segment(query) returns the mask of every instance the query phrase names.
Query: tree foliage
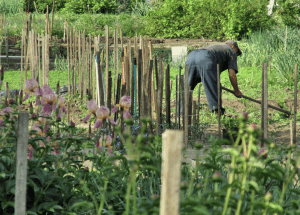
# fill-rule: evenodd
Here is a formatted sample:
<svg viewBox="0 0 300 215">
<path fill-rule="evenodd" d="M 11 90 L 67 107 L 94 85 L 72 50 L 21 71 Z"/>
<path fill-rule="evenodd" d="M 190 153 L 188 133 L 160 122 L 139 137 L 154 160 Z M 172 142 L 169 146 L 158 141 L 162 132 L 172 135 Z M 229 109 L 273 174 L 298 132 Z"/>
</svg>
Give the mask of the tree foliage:
<svg viewBox="0 0 300 215">
<path fill-rule="evenodd" d="M 175 38 L 179 37 L 184 38 L 200 38 L 198 36 L 220 38 L 228 38 L 239 37 L 254 30 L 268 27 L 274 23 L 273 19 L 267 15 L 267 1 L 261 2 L 257 0 L 248 1 L 234 0 L 165 0 L 161 6 L 150 12 L 147 16 L 147 24 L 144 30 L 145 35 L 170 38 Z"/>
<path fill-rule="evenodd" d="M 70 13 L 74 13 L 78 14 L 87 13 L 90 9 L 90 12 L 97 13 L 113 13 L 117 12 L 120 5 L 127 10 L 131 10 L 131 8 L 135 6 L 137 0 L 55 0 L 55 10 Z M 36 0 L 36 7 L 39 12 L 46 13 L 47 5 L 49 6 L 49 11 L 52 11 L 53 5 L 53 0 Z M 36 12 L 34 1 L 22 0 L 23 6 L 23 11 L 27 11 L 29 1 L 30 3 L 29 8 L 29 12 Z M 138 2 L 145 2 L 145 0 L 138 0 Z M 89 4 L 89 10 L 87 9 Z"/>
</svg>

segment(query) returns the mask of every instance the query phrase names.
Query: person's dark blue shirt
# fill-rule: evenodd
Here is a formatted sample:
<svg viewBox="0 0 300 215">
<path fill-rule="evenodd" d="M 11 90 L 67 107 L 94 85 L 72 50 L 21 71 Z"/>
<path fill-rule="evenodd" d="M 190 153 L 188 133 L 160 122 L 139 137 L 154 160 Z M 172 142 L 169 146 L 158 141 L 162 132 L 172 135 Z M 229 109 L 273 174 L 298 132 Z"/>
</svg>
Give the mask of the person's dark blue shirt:
<svg viewBox="0 0 300 215">
<path fill-rule="evenodd" d="M 226 44 L 222 44 L 220 45 L 210 45 L 206 47 L 201 48 L 201 49 L 205 49 L 209 51 L 215 56 L 220 67 L 220 73 L 225 70 L 230 69 L 232 69 L 236 71 L 236 75 L 238 73 L 237 60 L 237 56 L 233 49 L 228 45 Z"/>
</svg>

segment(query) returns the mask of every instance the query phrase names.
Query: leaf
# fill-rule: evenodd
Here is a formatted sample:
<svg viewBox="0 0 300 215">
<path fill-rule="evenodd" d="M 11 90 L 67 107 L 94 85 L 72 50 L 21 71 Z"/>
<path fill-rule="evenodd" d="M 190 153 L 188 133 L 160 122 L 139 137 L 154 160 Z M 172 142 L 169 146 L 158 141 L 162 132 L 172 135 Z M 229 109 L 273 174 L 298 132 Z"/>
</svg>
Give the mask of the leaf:
<svg viewBox="0 0 300 215">
<path fill-rule="evenodd" d="M 259 187 L 257 183 L 258 182 L 252 181 L 250 181 L 248 182 L 249 186 L 250 186 L 254 188 L 256 192 L 259 192 Z"/>
<path fill-rule="evenodd" d="M 40 211 L 42 209 L 47 210 L 47 212 L 50 208 L 58 203 L 57 201 L 52 201 L 54 202 L 46 202 L 42 203 L 39 205 L 37 210 Z"/>
<path fill-rule="evenodd" d="M 88 209 L 92 209 L 94 208 L 94 204 L 90 202 L 86 201 L 80 201 L 82 202 L 78 202 L 74 204 L 70 207 L 71 211 L 73 209 L 81 208 L 82 207 Z"/>
<path fill-rule="evenodd" d="M 7 202 L 1 202 L 1 205 L 3 210 L 8 206 L 10 206 L 15 207 L 15 203 L 11 201 Z"/>
<path fill-rule="evenodd" d="M 15 190 L 16 180 L 14 179 L 12 180 L 6 181 L 5 184 L 6 191 L 11 193 L 14 194 L 15 194 Z"/>
<path fill-rule="evenodd" d="M 237 150 L 230 148 L 223 148 L 225 149 L 221 149 L 221 152 L 230 154 L 230 155 L 234 156 L 238 156 L 239 154 Z"/>
<path fill-rule="evenodd" d="M 29 215 L 37 215 L 37 213 L 31 211 L 27 211 L 25 212 Z"/>
<path fill-rule="evenodd" d="M 272 210 L 272 212 L 276 212 L 281 213 L 283 212 L 283 208 L 279 205 L 274 203 L 268 203 L 270 204 L 266 207 Z"/>
<path fill-rule="evenodd" d="M 0 173 L 0 177 L 5 178 L 5 174 L 6 173 L 2 172 Z"/>
<path fill-rule="evenodd" d="M 300 195 L 300 190 L 298 189 L 290 189 L 290 191 L 295 193 L 299 195 Z"/>
<path fill-rule="evenodd" d="M 161 171 L 159 167 L 157 167 L 150 165 L 145 165 L 141 168 L 144 170 L 152 170 L 156 172 L 160 173 L 160 171 Z"/>
</svg>

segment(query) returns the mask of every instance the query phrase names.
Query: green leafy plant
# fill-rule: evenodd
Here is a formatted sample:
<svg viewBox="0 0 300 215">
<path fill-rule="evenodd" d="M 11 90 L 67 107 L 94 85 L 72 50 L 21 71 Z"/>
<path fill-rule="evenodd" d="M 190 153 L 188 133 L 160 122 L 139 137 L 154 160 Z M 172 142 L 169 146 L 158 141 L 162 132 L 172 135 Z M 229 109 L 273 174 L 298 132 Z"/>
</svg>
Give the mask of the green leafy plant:
<svg viewBox="0 0 300 215">
<path fill-rule="evenodd" d="M 229 117 L 224 117 L 221 119 L 221 123 L 226 129 L 231 130 L 229 129 L 234 129 L 238 128 L 238 123 L 239 121 L 237 119 Z"/>
</svg>

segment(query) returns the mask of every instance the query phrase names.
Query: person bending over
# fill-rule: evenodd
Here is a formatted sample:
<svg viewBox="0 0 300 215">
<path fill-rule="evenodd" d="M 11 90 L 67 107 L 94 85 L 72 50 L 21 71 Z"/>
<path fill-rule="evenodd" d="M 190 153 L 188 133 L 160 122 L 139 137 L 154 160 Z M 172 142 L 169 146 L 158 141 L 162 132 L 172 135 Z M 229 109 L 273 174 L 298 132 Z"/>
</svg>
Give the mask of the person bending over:
<svg viewBox="0 0 300 215">
<path fill-rule="evenodd" d="M 188 55 L 186 63 L 189 67 L 189 78 L 188 83 L 192 91 L 200 81 L 204 84 L 204 89 L 211 112 L 216 113 L 218 112 L 218 98 L 217 75 L 217 64 L 219 64 L 220 72 L 221 74 L 224 70 L 228 69 L 229 75 L 230 80 L 235 92 L 235 97 L 242 98 L 242 93 L 239 89 L 236 74 L 238 73 L 237 60 L 237 56 L 243 55 L 238 46 L 237 42 L 234 40 L 227 40 L 225 44 L 219 45 L 210 45 L 193 51 Z M 221 114 L 224 115 L 225 110 L 222 106 L 222 98 L 221 101 L 220 105 L 221 109 Z M 222 89 L 221 91 L 221 99 L 222 97 Z M 221 83 L 220 88 L 221 90 Z"/>
</svg>

